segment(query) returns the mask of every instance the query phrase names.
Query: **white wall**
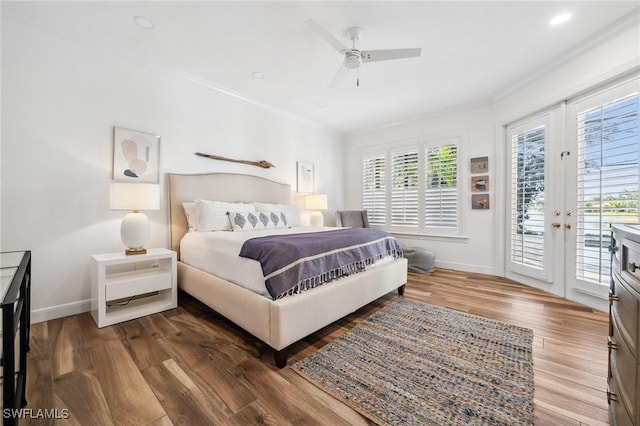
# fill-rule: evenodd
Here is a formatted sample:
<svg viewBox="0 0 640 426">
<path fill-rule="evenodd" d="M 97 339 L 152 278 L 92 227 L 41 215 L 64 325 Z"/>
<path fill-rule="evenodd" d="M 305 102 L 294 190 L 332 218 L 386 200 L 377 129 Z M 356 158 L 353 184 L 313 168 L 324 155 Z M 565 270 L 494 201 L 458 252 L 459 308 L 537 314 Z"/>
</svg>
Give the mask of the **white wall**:
<svg viewBox="0 0 640 426">
<path fill-rule="evenodd" d="M 316 191 L 329 194 L 329 207 L 335 210 L 343 203 L 343 151 L 341 135 L 292 116 L 228 96 L 165 70 L 157 69 L 91 45 L 91 41 L 43 33 L 2 15 L 2 135 L 1 174 L 2 218 L 0 250 L 31 249 L 33 257 L 33 284 L 32 297 L 33 319 L 37 321 L 89 310 L 90 256 L 97 253 L 120 251 L 119 224 L 125 212 L 109 211 L 108 195 L 112 163 L 112 129 L 114 125 L 155 133 L 161 136 L 160 173 L 232 172 L 252 174 L 291 184 L 295 190 L 295 161 L 310 161 L 316 165 Z M 162 196 L 162 211 L 147 213 L 152 223 L 152 238 L 147 247 L 168 247 L 169 239 L 166 196 Z M 204 159 L 193 155 L 198 151 L 242 159 L 267 160 L 277 165 L 274 170 Z"/>
<path fill-rule="evenodd" d="M 459 270 L 495 274 L 496 268 L 495 209 L 483 210 L 471 210 L 470 190 L 469 159 L 475 157 L 488 156 L 490 181 L 493 182 L 495 164 L 495 137 L 491 107 L 484 105 L 476 105 L 464 109 L 423 117 L 397 124 L 350 134 L 348 139 L 347 170 L 347 208 L 360 208 L 360 180 L 361 160 L 360 153 L 363 148 L 417 138 L 429 139 L 442 134 L 461 133 L 465 135 L 464 145 L 461 149 L 461 193 L 463 198 L 463 209 L 462 213 L 465 231 L 464 238 L 420 237 L 396 235 L 403 246 L 423 247 L 436 255 L 436 266 Z M 491 203 L 495 198 L 495 191 L 491 190 Z"/>
</svg>

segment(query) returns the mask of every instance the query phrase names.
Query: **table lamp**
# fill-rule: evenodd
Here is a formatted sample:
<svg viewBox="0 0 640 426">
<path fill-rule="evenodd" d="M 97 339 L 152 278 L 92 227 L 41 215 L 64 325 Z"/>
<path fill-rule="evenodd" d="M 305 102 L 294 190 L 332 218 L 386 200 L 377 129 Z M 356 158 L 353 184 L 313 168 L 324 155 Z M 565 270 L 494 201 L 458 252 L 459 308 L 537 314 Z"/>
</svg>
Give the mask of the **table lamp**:
<svg viewBox="0 0 640 426">
<path fill-rule="evenodd" d="M 128 214 L 122 219 L 120 232 L 123 244 L 127 247 L 124 254 L 129 255 L 145 254 L 147 250 L 143 247 L 150 237 L 150 220 L 139 210 L 159 210 L 160 198 L 160 194 L 159 185 L 155 184 L 141 183 L 122 183 L 114 182 L 110 184 L 110 209 L 115 210 L 131 210 L 132 212 Z"/>
<path fill-rule="evenodd" d="M 324 219 L 322 213 L 318 210 L 323 210 L 328 208 L 328 202 L 326 194 L 316 194 L 314 195 L 309 195 L 305 196 L 305 208 L 308 210 L 313 210 L 310 216 L 310 226 L 323 226 Z"/>
</svg>

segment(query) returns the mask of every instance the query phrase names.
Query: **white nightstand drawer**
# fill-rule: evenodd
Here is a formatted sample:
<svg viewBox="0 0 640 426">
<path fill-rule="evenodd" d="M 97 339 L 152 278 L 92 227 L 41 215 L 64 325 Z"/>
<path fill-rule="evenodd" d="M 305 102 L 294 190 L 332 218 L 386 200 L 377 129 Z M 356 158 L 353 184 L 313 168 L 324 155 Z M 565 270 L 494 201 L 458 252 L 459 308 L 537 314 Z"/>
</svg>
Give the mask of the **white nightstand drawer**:
<svg viewBox="0 0 640 426">
<path fill-rule="evenodd" d="M 146 293 L 168 289 L 172 288 L 172 273 L 160 269 L 155 270 L 146 270 L 117 274 L 113 274 L 108 277 L 105 284 L 105 300 L 110 301 L 129 297 Z"/>
</svg>

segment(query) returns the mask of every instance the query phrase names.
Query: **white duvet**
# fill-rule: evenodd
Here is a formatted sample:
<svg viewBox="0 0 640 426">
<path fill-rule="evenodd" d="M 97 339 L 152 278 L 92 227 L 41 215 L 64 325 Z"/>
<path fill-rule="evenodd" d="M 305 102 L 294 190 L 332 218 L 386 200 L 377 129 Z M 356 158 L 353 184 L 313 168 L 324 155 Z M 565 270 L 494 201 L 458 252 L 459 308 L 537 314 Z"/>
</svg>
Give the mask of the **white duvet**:
<svg viewBox="0 0 640 426">
<path fill-rule="evenodd" d="M 182 262 L 217 276 L 266 297 L 271 298 L 266 288 L 261 266 L 258 261 L 238 256 L 242 246 L 247 239 L 270 235 L 278 235 L 327 231 L 340 228 L 328 227 L 296 227 L 292 228 L 239 232 L 232 231 L 188 232 L 180 242 L 180 258 Z"/>
</svg>

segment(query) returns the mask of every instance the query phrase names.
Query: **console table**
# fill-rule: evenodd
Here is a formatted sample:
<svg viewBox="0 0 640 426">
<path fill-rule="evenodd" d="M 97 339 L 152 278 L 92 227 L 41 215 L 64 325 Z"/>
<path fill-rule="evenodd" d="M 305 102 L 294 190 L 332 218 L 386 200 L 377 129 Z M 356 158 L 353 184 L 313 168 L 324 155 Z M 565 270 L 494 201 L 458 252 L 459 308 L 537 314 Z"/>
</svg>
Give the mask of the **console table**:
<svg viewBox="0 0 640 426">
<path fill-rule="evenodd" d="M 17 425 L 19 415 L 10 414 L 27 405 L 26 394 L 27 360 L 26 353 L 29 349 L 30 314 L 31 270 L 31 251 L 0 252 L 0 308 L 2 316 L 2 351 L 0 361 L 2 367 L 3 415 L 3 425 Z M 14 409 L 9 415 L 5 416 L 5 409 Z"/>
</svg>

